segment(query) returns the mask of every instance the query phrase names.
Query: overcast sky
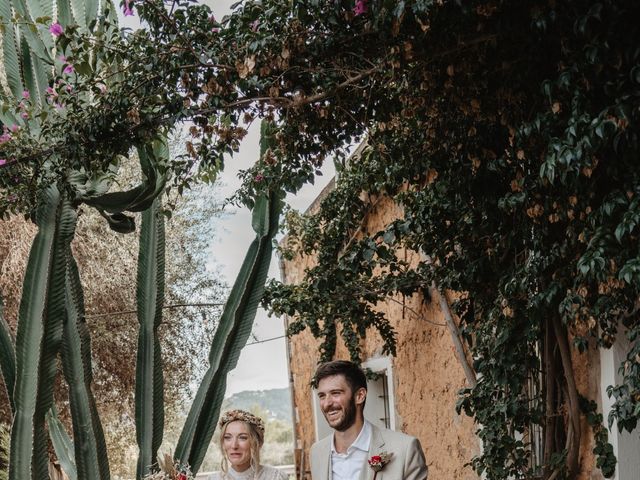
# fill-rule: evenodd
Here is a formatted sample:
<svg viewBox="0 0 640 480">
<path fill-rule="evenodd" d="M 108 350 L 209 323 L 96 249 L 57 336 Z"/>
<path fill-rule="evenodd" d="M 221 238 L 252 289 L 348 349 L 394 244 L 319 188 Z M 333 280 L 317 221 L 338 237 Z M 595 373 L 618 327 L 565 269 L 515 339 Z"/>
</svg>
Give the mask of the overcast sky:
<svg viewBox="0 0 640 480">
<path fill-rule="evenodd" d="M 236 369 L 229 374 L 226 397 L 245 390 L 257 390 L 288 387 L 288 374 L 283 320 L 275 317 L 269 318 L 264 310 L 259 308 L 252 332 L 253 336 L 242 352 Z M 215 240 L 211 246 L 210 261 L 211 271 L 221 272 L 229 286 L 233 284 L 241 265 L 248 247 L 256 233 L 251 229 L 250 210 L 236 208 L 233 214 L 214 218 Z M 251 127 L 241 146 L 240 152 L 233 157 L 225 159 L 225 170 L 220 177 L 222 185 L 222 196 L 229 197 L 239 186 L 238 172 L 251 166 L 259 157 L 259 122 L 255 121 Z M 289 195 L 286 202 L 298 210 L 304 211 L 333 177 L 334 169 L 330 161 L 322 168 L 323 176 L 317 178 L 315 185 L 307 185 L 295 196 Z M 216 18 L 221 19 L 230 12 L 230 6 L 238 0 L 203 0 L 211 7 Z M 123 18 L 120 11 L 121 26 L 136 29 L 140 26 L 137 16 Z M 269 277 L 280 279 L 278 259 L 274 252 Z M 275 337 L 282 337 L 275 340 L 257 343 Z"/>
<path fill-rule="evenodd" d="M 288 371 L 284 338 L 246 346 L 242 352 L 237 368 L 229 374 L 227 396 L 246 390 L 254 390 L 288 387 Z M 251 227 L 250 212 L 245 208 L 225 218 L 216 218 L 217 241 L 212 247 L 212 258 L 220 265 L 228 283 L 232 284 L 239 270 L 248 246 L 255 236 Z M 240 153 L 225 162 L 225 170 L 221 177 L 224 184 L 223 191 L 225 196 L 231 195 L 238 187 L 240 183 L 237 177 L 237 173 L 253 164 L 259 156 L 259 124 L 255 122 L 243 142 Z M 307 208 L 333 176 L 333 164 L 329 161 L 323 169 L 324 175 L 316 180 L 315 185 L 308 185 L 295 196 L 289 195 L 286 202 L 302 212 Z M 263 310 L 259 308 L 252 334 L 259 341 L 284 335 L 284 325 L 282 319 L 274 317 L 269 318 Z M 212 8 L 215 16 L 220 19 L 229 12 L 229 7 L 238 0 L 206 0 Z M 269 276 L 280 279 L 278 260 L 274 253 Z M 250 338 L 249 343 L 255 340 Z"/>
<path fill-rule="evenodd" d="M 229 374 L 227 396 L 245 390 L 255 390 L 284 387 L 288 386 L 288 373 L 284 338 L 276 340 L 248 345 L 243 350 L 236 369 Z M 232 284 L 239 270 L 248 246 L 256 235 L 251 227 L 250 210 L 242 209 L 232 215 L 215 218 L 216 242 L 212 247 L 212 260 L 219 264 L 228 284 Z M 240 183 L 237 176 L 239 170 L 248 168 L 259 156 L 259 124 L 255 123 L 243 143 L 239 154 L 225 162 L 225 170 L 221 177 L 223 184 L 223 194 L 228 197 L 237 189 Z M 323 169 L 324 175 L 318 178 L 314 185 L 308 185 L 295 196 L 289 195 L 286 202 L 302 212 L 307 208 L 333 176 L 333 166 L 328 162 Z M 254 339 L 250 339 L 249 343 L 259 341 L 284 335 L 284 325 L 282 319 L 274 317 L 269 318 L 263 310 L 259 308 L 253 330 Z M 280 279 L 278 257 L 274 254 L 272 260 L 269 276 Z"/>
</svg>

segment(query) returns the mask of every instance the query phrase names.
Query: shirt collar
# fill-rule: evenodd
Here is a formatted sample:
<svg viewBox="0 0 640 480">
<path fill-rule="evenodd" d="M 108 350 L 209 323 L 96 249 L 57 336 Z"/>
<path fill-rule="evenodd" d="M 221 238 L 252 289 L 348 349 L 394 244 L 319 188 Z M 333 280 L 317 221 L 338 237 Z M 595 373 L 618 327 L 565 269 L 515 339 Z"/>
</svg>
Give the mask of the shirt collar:
<svg viewBox="0 0 640 480">
<path fill-rule="evenodd" d="M 372 433 L 372 427 L 370 423 L 365 419 L 361 430 L 358 436 L 354 442 L 348 447 L 346 454 L 350 454 L 354 449 L 357 449 L 365 452 L 369 451 L 371 441 Z M 332 454 L 337 452 L 335 448 L 335 432 L 332 437 L 331 446 L 331 450 Z"/>
</svg>

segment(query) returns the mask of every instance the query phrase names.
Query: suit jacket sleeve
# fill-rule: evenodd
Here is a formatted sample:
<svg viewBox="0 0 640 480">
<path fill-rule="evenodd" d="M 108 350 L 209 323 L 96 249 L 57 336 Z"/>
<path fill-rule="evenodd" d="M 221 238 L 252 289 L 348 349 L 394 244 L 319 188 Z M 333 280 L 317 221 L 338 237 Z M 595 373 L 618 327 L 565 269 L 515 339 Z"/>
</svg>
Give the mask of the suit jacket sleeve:
<svg viewBox="0 0 640 480">
<path fill-rule="evenodd" d="M 309 459 L 311 474 L 311 478 L 314 480 L 323 480 L 322 478 L 323 476 L 319 467 L 320 458 L 316 458 L 319 456 L 320 447 L 319 442 L 312 445 L 309 455 Z"/>
<path fill-rule="evenodd" d="M 427 480 L 428 470 L 423 452 L 419 440 L 415 438 L 412 438 L 405 458 L 404 473 L 403 480 Z"/>
</svg>

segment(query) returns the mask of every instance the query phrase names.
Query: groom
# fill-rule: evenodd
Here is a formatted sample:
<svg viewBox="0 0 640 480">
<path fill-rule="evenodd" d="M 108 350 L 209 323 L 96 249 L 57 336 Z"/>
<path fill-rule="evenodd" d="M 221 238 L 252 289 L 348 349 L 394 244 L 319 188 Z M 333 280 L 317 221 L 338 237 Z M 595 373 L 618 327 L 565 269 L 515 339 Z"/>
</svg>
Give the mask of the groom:
<svg viewBox="0 0 640 480">
<path fill-rule="evenodd" d="M 416 438 L 397 432 L 376 427 L 366 420 L 363 415 L 367 392 L 366 378 L 364 372 L 354 363 L 340 360 L 325 363 L 319 366 L 314 378 L 321 409 L 327 421 L 334 431 L 333 434 L 315 443 L 311 448 L 310 457 L 312 480 L 404 480 L 427 480 L 427 468 L 420 444 Z"/>
</svg>

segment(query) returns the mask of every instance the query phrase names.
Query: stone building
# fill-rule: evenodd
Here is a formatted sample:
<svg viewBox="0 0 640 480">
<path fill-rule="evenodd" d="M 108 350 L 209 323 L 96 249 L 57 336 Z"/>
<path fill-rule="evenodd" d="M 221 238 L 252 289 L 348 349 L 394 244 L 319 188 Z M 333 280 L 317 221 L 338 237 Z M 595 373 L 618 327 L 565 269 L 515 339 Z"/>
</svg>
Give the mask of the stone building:
<svg viewBox="0 0 640 480">
<path fill-rule="evenodd" d="M 417 297 L 389 301 L 381 307 L 397 332 L 397 357 L 382 355 L 382 341 L 377 335 L 370 335 L 360 343 L 365 366 L 381 374 L 377 380 L 370 381 L 365 414 L 374 423 L 418 437 L 423 447 L 429 468 L 429 480 L 471 480 L 479 477 L 467 463 L 481 451 L 481 444 L 475 433 L 478 427 L 472 419 L 455 411 L 458 391 L 469 383 L 457 354 L 454 342 L 441 307 L 445 304 L 435 291 L 429 303 Z M 288 350 L 296 448 L 296 478 L 310 479 L 308 450 L 312 444 L 330 433 L 310 384 L 319 358 L 319 342 L 306 330 L 288 340 Z M 606 394 L 606 386 L 615 383 L 617 367 L 629 346 L 618 343 L 613 349 L 600 352 L 594 349 L 582 354 L 573 351 L 574 372 L 579 392 L 591 398 L 597 398 L 606 420 L 611 401 Z M 615 480 L 636 480 L 640 478 L 640 435 L 619 434 L 615 428 L 609 435 L 619 462 Z M 593 454 L 593 434 L 583 417 L 579 480 L 595 480 L 604 478 L 596 466 Z M 401 214 L 399 207 L 389 200 L 382 200 L 369 212 L 365 222 L 367 231 L 378 231 Z M 283 283 L 294 284 L 302 280 L 306 268 L 314 265 L 312 256 L 281 262 L 281 275 Z M 334 185 L 332 180 L 309 209 L 313 213 Z M 350 358 L 346 347 L 339 341 L 335 358 Z M 404 253 L 411 262 L 420 262 L 419 254 L 408 251 Z"/>
</svg>

